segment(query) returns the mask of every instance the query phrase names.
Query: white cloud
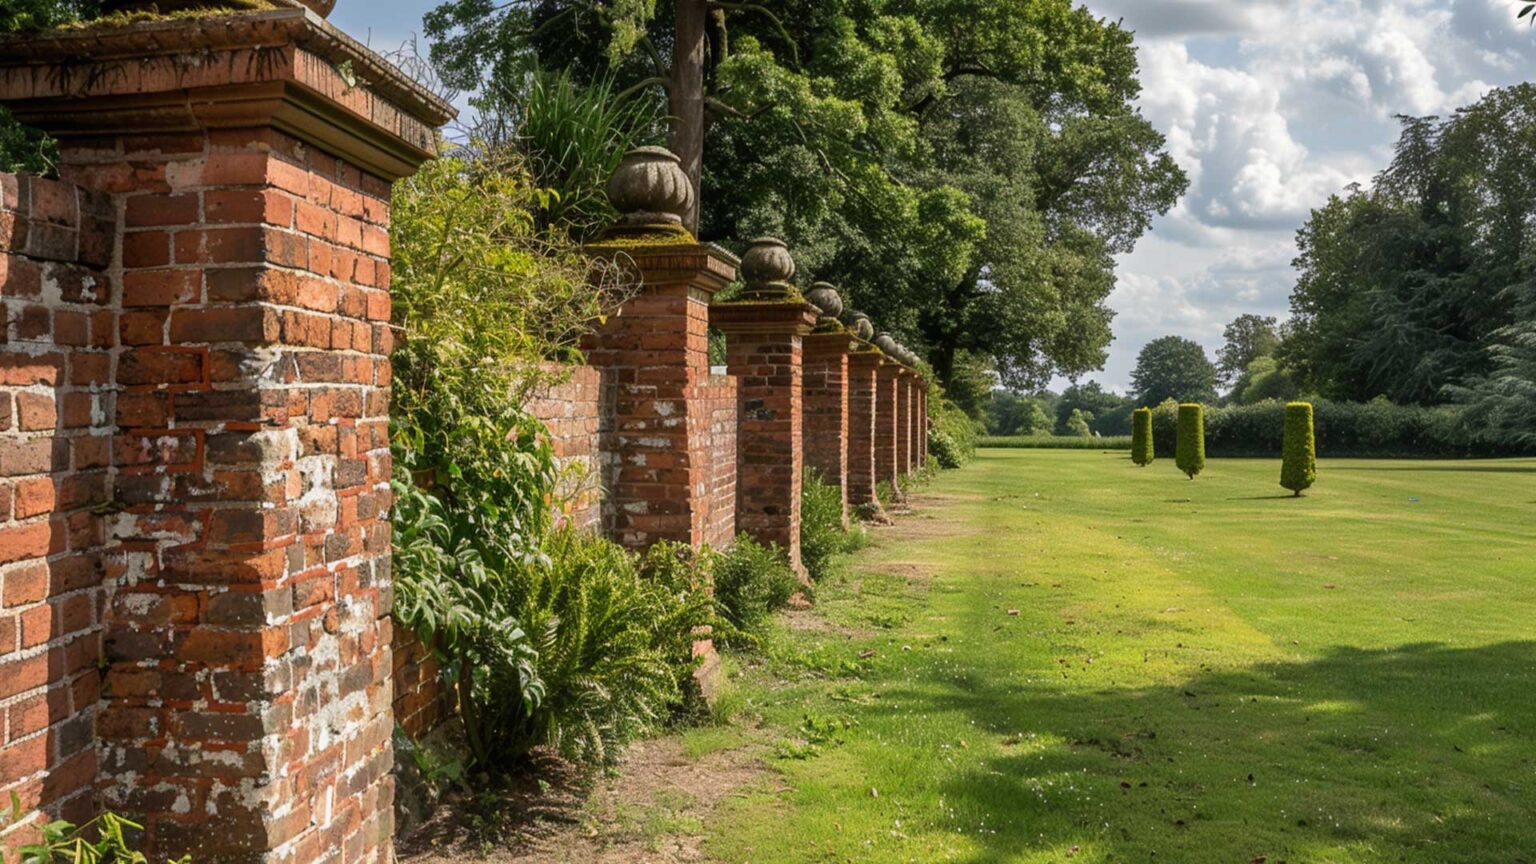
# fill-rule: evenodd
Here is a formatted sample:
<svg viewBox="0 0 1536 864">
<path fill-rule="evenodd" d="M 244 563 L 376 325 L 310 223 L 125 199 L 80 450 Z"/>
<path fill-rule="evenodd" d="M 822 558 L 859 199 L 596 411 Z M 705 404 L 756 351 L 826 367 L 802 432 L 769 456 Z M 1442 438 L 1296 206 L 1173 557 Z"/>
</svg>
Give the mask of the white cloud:
<svg viewBox="0 0 1536 864">
<path fill-rule="evenodd" d="M 1313 209 L 1351 182 L 1366 182 L 1388 162 L 1398 133 L 1397 114 L 1446 114 L 1485 95 L 1491 88 L 1520 82 L 1536 64 L 1536 31 L 1517 22 L 1512 0 L 1087 0 L 1091 8 L 1136 30 L 1142 69 L 1142 111 L 1167 136 L 1169 151 L 1191 177 L 1188 194 L 1120 264 L 1119 286 L 1109 302 L 1118 313 L 1110 361 L 1098 380 L 1124 390 L 1137 352 L 1147 340 L 1170 334 L 1185 335 L 1215 351 L 1225 323 L 1245 311 L 1284 316 L 1293 283 L 1294 233 Z"/>
</svg>

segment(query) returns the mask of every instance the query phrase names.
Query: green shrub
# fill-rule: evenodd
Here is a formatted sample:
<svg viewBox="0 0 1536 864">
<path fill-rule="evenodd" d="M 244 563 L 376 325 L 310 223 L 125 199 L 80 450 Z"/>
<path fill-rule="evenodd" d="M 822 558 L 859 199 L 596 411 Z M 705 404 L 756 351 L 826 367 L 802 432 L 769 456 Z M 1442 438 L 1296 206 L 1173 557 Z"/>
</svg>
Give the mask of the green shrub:
<svg viewBox="0 0 1536 864">
<path fill-rule="evenodd" d="M 850 535 L 845 526 L 842 491 L 838 488 L 824 481 L 816 471 L 808 469 L 805 473 L 802 488 L 801 519 L 799 532 L 801 561 L 812 581 L 820 581 L 833 573 L 838 558 L 850 551 Z"/>
<path fill-rule="evenodd" d="M 1143 467 L 1151 464 L 1155 459 L 1155 451 L 1153 439 L 1153 411 L 1149 408 L 1140 408 L 1135 410 L 1133 419 L 1132 458 L 1135 464 Z"/>
<path fill-rule="evenodd" d="M 1203 406 L 1197 403 L 1186 403 L 1178 406 L 1178 422 L 1176 456 L 1176 463 L 1179 469 L 1192 480 L 1203 471 L 1205 464 L 1205 439 Z"/>
<path fill-rule="evenodd" d="M 931 423 L 928 434 L 929 452 L 942 469 L 957 469 L 973 459 L 980 434 L 977 423 L 963 411 L 945 398 L 937 385 L 933 385 L 929 405 Z"/>
<path fill-rule="evenodd" d="M 520 573 L 518 618 L 533 637 L 543 694 L 539 704 L 519 706 L 524 719 L 501 744 L 508 755 L 520 756 L 539 744 L 556 747 L 565 757 L 585 764 L 611 764 L 623 745 L 655 728 L 681 700 L 680 682 L 693 668 L 691 646 L 696 633 L 714 620 L 708 590 L 692 578 L 687 568 L 669 567 L 653 570 L 652 578 L 642 577 L 634 557 L 615 543 L 572 529 L 561 529 L 549 537 L 540 560 Z M 497 694 L 486 691 L 475 703 L 482 706 Z M 657 579 L 658 574 L 677 578 Z"/>
<path fill-rule="evenodd" d="M 523 753 L 510 741 L 527 714 L 541 707 L 545 688 L 536 667 L 538 652 L 517 619 L 518 603 L 506 570 L 491 565 L 440 498 L 417 487 L 402 466 L 394 483 L 393 537 L 396 620 L 434 650 L 444 674 L 459 693 L 460 713 L 472 762 L 487 769 L 501 767 Z"/>
<path fill-rule="evenodd" d="M 1074 409 L 1066 423 L 1066 429 L 1068 437 L 1087 438 L 1092 437 L 1093 433 L 1091 426 L 1094 416 L 1091 412 L 1086 412 L 1080 409 Z"/>
<path fill-rule="evenodd" d="M 1172 399 L 1163 401 L 1153 409 L 1152 430 L 1155 456 L 1161 458 L 1172 458 L 1177 454 L 1179 403 Z"/>
<path fill-rule="evenodd" d="M 1451 458 L 1536 455 L 1536 446 L 1489 439 L 1463 422 L 1463 409 L 1456 406 L 1399 406 L 1381 398 L 1365 404 L 1313 400 L 1316 447 L 1332 457 L 1387 458 L 1414 457 Z M 1210 456 L 1272 458 L 1282 453 L 1286 403 L 1270 401 L 1249 405 L 1211 409 L 1206 412 L 1207 449 Z M 1163 429 L 1155 428 L 1159 456 L 1164 455 Z"/>
<path fill-rule="evenodd" d="M 987 437 L 979 439 L 978 446 L 984 448 L 1017 449 L 1053 449 L 1109 451 L 1114 450 L 1130 450 L 1132 441 L 1129 436 L 1115 436 L 1086 438 L 1048 435 L 1032 435 L 1028 436 Z"/>
<path fill-rule="evenodd" d="M 740 647 L 755 645 L 760 639 L 774 613 L 786 606 L 791 598 L 804 588 L 788 565 L 780 549 L 761 545 L 747 535 L 739 535 L 728 552 L 719 556 L 714 568 L 714 590 L 716 605 L 721 621 L 720 642 Z"/>
<path fill-rule="evenodd" d="M 1316 457 L 1313 415 L 1313 405 L 1303 402 L 1293 402 L 1286 405 L 1281 485 L 1299 496 L 1316 481 Z"/>
</svg>

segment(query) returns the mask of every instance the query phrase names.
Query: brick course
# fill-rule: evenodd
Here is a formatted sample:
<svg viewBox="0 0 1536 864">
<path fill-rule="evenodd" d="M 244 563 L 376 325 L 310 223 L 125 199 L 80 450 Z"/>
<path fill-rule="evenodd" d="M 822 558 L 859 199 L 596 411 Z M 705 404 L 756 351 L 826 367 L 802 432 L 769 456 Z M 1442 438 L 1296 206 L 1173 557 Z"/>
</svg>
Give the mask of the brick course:
<svg viewBox="0 0 1536 864">
<path fill-rule="evenodd" d="M 110 198 L 57 181 L 0 173 L 0 302 L 6 327 L 0 345 L 0 798 L 16 792 L 25 808 L 44 806 L 46 814 L 79 821 L 92 816 L 97 757 L 92 736 L 98 713 L 100 638 L 107 587 L 103 579 L 103 520 L 92 511 L 112 498 L 108 462 L 112 438 L 111 349 L 117 339 L 112 287 L 107 269 L 116 217 Z M 0 835 L 0 847 L 32 836 L 25 824 Z"/>
</svg>

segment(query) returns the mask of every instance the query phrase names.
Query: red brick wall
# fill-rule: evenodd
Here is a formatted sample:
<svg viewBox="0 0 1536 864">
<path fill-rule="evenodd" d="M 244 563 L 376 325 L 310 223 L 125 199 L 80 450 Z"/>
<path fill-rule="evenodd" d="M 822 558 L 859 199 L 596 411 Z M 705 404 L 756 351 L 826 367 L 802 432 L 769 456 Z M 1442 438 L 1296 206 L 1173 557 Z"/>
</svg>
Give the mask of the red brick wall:
<svg viewBox="0 0 1536 864">
<path fill-rule="evenodd" d="M 876 427 L 878 396 L 878 369 L 882 361 L 878 352 L 866 350 L 853 353 L 849 357 L 848 400 L 849 407 L 848 472 L 848 495 L 852 507 L 878 508 L 876 461 Z"/>
<path fill-rule="evenodd" d="M 801 573 L 799 526 L 804 452 L 803 443 L 802 336 L 785 327 L 785 332 L 766 332 L 743 329 L 727 331 L 727 351 L 729 372 L 737 379 L 739 398 L 736 525 L 739 532 L 746 533 L 765 545 L 776 545 L 785 551 L 792 568 Z"/>
<path fill-rule="evenodd" d="M 845 516 L 848 508 L 847 476 L 848 468 L 849 409 L 848 396 L 848 353 L 851 343 L 850 337 L 840 334 L 814 334 L 807 338 L 804 380 L 804 444 L 807 465 L 818 473 L 823 480 L 839 488 Z"/>
<path fill-rule="evenodd" d="M 876 474 L 875 479 L 877 485 L 884 482 L 893 484 L 893 494 L 900 470 L 898 454 L 899 442 L 899 386 L 901 379 L 900 367 L 891 362 L 881 366 L 877 373 L 878 385 L 876 400 L 874 441 Z"/>
<path fill-rule="evenodd" d="M 392 649 L 393 710 L 395 722 L 414 740 L 420 740 L 454 715 L 454 694 L 442 683 L 439 663 L 428 648 L 410 631 L 398 628 L 394 633 Z"/>
<path fill-rule="evenodd" d="M 914 399 L 915 379 L 912 373 L 903 371 L 896 381 L 897 411 L 897 445 L 896 468 L 898 474 L 904 475 L 910 473 L 914 465 L 914 445 L 915 403 Z"/>
<path fill-rule="evenodd" d="M 555 384 L 545 387 L 527 406 L 530 413 L 546 425 L 553 452 L 561 471 L 560 495 L 566 518 L 574 526 L 596 530 L 600 527 L 602 512 L 602 492 L 600 458 L 601 373 L 588 365 L 558 370 L 561 379 Z"/>
<path fill-rule="evenodd" d="M 738 421 L 738 394 L 736 378 L 726 375 L 712 375 L 700 383 L 697 396 L 707 428 L 706 451 L 701 456 L 708 468 L 703 493 L 707 510 L 705 543 L 716 549 L 728 548 L 734 539 L 736 532 Z"/>
<path fill-rule="evenodd" d="M 0 301 L 5 313 L 4 337 L 0 341 L 0 725 L 0 800 L 17 792 L 24 807 L 42 806 L 51 817 L 90 818 L 96 769 L 95 730 L 98 712 L 101 611 L 107 595 L 103 575 L 104 521 L 90 509 L 110 501 L 111 373 L 117 320 L 110 306 L 113 294 L 105 269 L 110 264 L 115 214 L 109 198 L 54 181 L 0 173 Z M 0 836 L 0 847 L 25 836 L 25 829 Z"/>
<path fill-rule="evenodd" d="M 343 162 L 270 130 L 224 130 L 183 136 L 125 137 L 65 147 L 63 178 L 109 190 L 124 221 L 111 295 L 121 308 L 115 363 L 115 499 L 105 625 L 104 697 L 97 722 L 102 803 L 145 818 L 148 840 L 161 855 L 191 851 L 201 860 L 319 861 L 322 849 L 345 849 L 347 861 L 384 860 L 391 831 L 390 660 L 388 385 L 388 185 Z M 208 830 L 209 812 L 219 813 L 218 831 Z"/>
</svg>

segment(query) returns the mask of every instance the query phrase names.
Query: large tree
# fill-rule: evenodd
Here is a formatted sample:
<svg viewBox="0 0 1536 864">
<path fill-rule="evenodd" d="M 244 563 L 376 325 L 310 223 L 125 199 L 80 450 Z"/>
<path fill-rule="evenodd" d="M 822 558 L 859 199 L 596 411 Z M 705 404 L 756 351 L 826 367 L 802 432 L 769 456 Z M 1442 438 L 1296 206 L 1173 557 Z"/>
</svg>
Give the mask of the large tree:
<svg viewBox="0 0 1536 864">
<path fill-rule="evenodd" d="M 1485 349 L 1493 335 L 1514 322 L 1514 308 L 1503 292 L 1523 279 L 1536 244 L 1536 225 L 1529 217 L 1536 209 L 1536 86 L 1526 84 L 1495 91 L 1447 119 L 1406 117 L 1394 160 L 1369 189 L 1352 188 L 1314 212 L 1298 236 L 1300 277 L 1292 296 L 1293 324 L 1280 352 L 1282 365 L 1300 374 L 1302 384 L 1330 397 L 1363 401 L 1384 395 L 1397 402 L 1433 404 L 1447 398 L 1447 386 L 1490 374 L 1493 360 Z"/>
<path fill-rule="evenodd" d="M 1184 176 L 1163 151 L 1163 139 L 1132 107 L 1139 89 L 1131 34 L 1061 0 L 770 0 L 759 3 L 704 2 L 702 238 L 731 241 L 771 232 L 789 240 L 805 273 L 839 283 L 852 303 L 927 352 L 942 380 L 950 381 L 964 352 L 987 356 L 1010 384 L 1028 384 L 1099 367 L 1110 335 L 1105 299 L 1113 286 L 1113 255 L 1130 249 L 1155 214 L 1168 209 L 1184 187 Z M 651 0 L 515 0 L 500 7 L 483 0 L 451 0 L 427 17 L 434 57 L 455 85 L 515 93 L 535 67 L 567 69 L 586 82 L 613 80 L 615 89 L 675 106 L 681 78 L 679 31 L 681 5 Z"/>
<path fill-rule="evenodd" d="M 1259 358 L 1273 356 L 1279 345 L 1276 317 L 1243 314 L 1225 327 L 1224 334 L 1224 345 L 1217 351 L 1217 366 L 1220 383 L 1231 386 L 1247 371 L 1252 363 Z"/>
<path fill-rule="evenodd" d="M 1167 336 L 1152 341 L 1142 349 L 1131 378 L 1136 397 L 1142 405 L 1154 407 L 1170 399 L 1181 402 L 1212 402 L 1216 396 L 1217 370 L 1200 345 L 1189 339 L 1176 336 Z"/>
</svg>

